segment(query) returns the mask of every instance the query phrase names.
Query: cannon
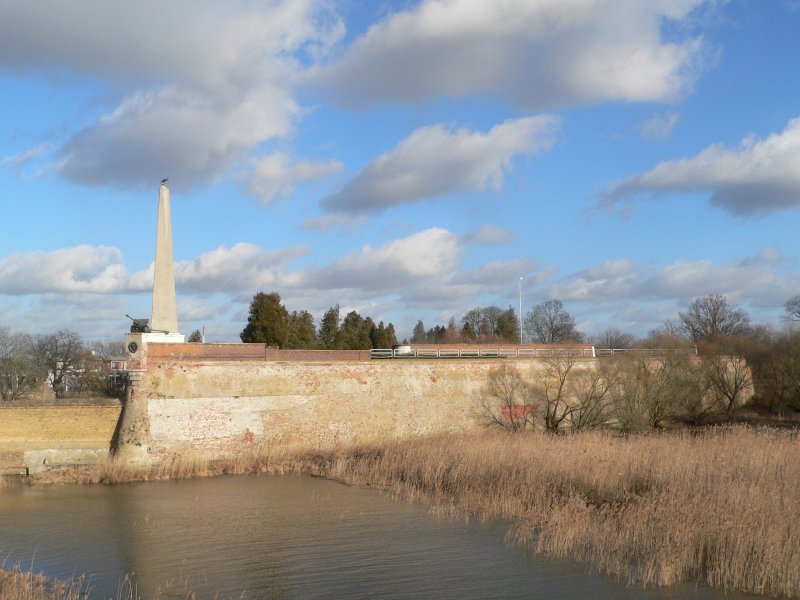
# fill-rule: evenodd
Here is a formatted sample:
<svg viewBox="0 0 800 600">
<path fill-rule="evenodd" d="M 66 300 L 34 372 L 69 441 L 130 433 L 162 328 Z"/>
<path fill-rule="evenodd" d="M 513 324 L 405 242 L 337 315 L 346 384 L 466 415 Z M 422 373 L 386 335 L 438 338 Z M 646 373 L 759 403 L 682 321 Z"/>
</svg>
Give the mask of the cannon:
<svg viewBox="0 0 800 600">
<path fill-rule="evenodd" d="M 136 319 L 127 314 L 125 316 L 129 318 L 133 322 L 130 328 L 130 333 L 151 333 L 151 329 L 149 325 L 149 319 Z"/>
</svg>

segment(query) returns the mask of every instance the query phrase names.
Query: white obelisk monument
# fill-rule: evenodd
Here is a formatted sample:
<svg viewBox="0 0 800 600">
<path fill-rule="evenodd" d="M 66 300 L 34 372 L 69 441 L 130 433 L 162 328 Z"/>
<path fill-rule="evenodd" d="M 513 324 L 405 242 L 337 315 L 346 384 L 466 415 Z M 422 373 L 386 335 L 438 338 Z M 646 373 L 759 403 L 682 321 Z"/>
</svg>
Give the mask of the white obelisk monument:
<svg viewBox="0 0 800 600">
<path fill-rule="evenodd" d="M 147 341 L 182 342 L 185 338 L 179 333 L 178 326 L 171 223 L 170 192 L 165 178 L 160 185 L 159 196 L 153 292 L 151 327 L 154 334 L 161 334 L 167 337 L 154 335 Z"/>
<path fill-rule="evenodd" d="M 140 388 L 147 371 L 147 345 L 155 343 L 183 343 L 186 337 L 178 332 L 176 295 L 175 286 L 169 189 L 165 178 L 161 183 L 159 197 L 151 327 L 151 332 L 132 332 L 125 335 L 126 360 L 129 383 L 116 441 L 116 455 L 127 461 L 135 463 L 150 463 L 152 459 L 149 454 L 150 433 L 149 402 L 147 394 Z"/>
</svg>

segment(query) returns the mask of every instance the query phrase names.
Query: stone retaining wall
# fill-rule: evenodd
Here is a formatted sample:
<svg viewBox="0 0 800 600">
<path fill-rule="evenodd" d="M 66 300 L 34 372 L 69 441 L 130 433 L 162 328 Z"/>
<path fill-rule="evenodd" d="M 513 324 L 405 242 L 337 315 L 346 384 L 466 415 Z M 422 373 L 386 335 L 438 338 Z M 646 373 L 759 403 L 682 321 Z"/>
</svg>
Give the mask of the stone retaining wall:
<svg viewBox="0 0 800 600">
<path fill-rule="evenodd" d="M 108 453 L 121 411 L 120 402 L 87 405 L 64 405 L 0 406 L 0 470 L 24 465 L 34 471 L 46 465 L 66 463 L 93 462 L 104 459 Z"/>
<path fill-rule="evenodd" d="M 502 364 L 515 363 L 524 374 L 543 368 L 541 360 L 497 358 L 483 359 L 427 360 L 423 359 L 369 360 L 367 351 L 266 351 L 261 344 L 187 344 L 145 343 L 144 348 L 137 341 L 138 349 L 127 364 L 138 367 L 122 426 L 121 439 L 127 448 L 139 447 L 150 455 L 161 455 L 189 447 L 210 455 L 224 455 L 255 443 L 268 442 L 315 447 L 341 443 L 355 443 L 450 431 L 464 431 L 481 426 L 485 418 L 476 399 L 486 381 L 488 372 Z M 581 359 L 583 365 L 593 364 L 592 359 Z"/>
</svg>

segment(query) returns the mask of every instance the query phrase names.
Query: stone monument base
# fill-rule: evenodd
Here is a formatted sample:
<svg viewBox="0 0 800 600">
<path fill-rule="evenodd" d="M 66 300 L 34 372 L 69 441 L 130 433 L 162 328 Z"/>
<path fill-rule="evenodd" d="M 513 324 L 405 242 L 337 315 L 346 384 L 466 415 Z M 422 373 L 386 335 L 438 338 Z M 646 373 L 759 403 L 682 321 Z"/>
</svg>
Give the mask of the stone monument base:
<svg viewBox="0 0 800 600">
<path fill-rule="evenodd" d="M 172 333 L 152 332 L 148 333 L 142 334 L 142 342 L 146 344 L 155 343 L 184 343 L 186 335 L 178 333 Z"/>
</svg>

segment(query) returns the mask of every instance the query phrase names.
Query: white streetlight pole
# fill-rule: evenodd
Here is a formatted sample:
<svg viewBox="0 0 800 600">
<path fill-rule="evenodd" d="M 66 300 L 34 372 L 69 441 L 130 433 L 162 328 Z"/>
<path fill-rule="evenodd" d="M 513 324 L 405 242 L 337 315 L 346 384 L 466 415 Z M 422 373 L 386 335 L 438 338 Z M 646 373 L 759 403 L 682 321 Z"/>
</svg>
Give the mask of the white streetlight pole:
<svg viewBox="0 0 800 600">
<path fill-rule="evenodd" d="M 522 316 L 522 286 L 523 276 L 520 276 L 518 281 L 519 289 L 519 334 L 520 346 L 523 341 Z"/>
</svg>

